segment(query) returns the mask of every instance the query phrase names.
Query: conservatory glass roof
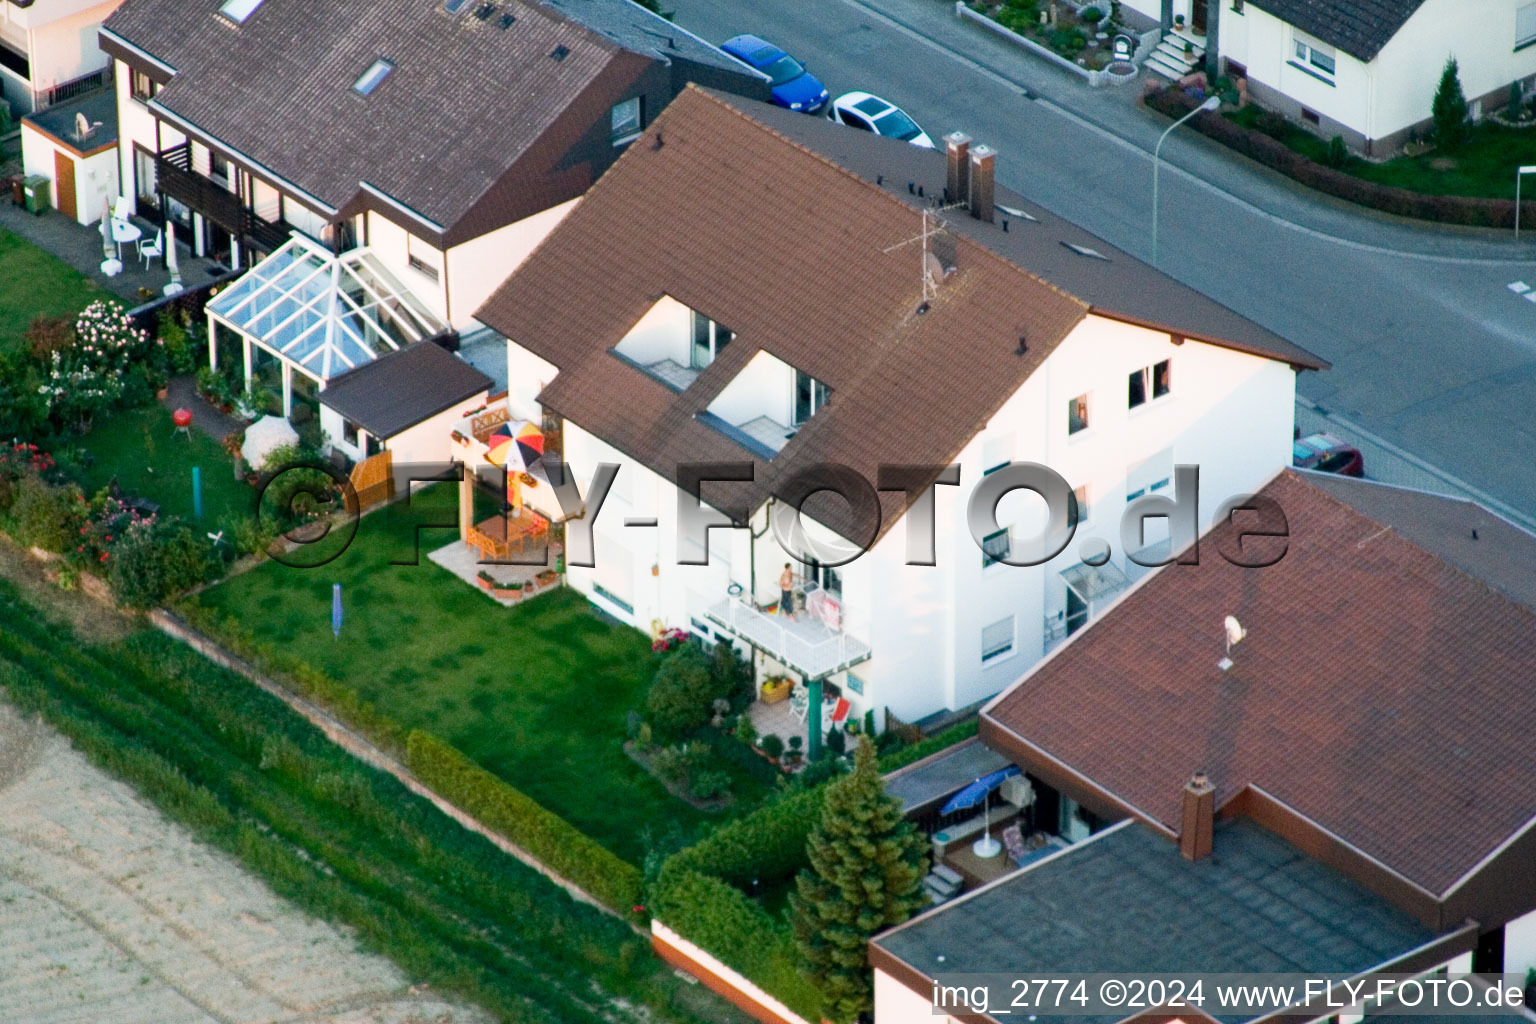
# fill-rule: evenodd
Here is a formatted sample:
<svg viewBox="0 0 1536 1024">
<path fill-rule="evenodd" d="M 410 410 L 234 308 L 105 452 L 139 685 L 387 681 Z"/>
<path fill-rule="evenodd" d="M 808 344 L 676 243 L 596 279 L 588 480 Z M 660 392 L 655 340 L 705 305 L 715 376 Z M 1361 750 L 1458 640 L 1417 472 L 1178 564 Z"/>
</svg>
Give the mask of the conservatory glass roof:
<svg viewBox="0 0 1536 1024">
<path fill-rule="evenodd" d="M 427 309 L 398 282 L 366 248 L 337 255 L 317 243 L 297 234 L 210 301 L 206 309 L 222 322 L 323 381 L 370 362 L 378 356 L 447 331 L 449 327 Z"/>
</svg>

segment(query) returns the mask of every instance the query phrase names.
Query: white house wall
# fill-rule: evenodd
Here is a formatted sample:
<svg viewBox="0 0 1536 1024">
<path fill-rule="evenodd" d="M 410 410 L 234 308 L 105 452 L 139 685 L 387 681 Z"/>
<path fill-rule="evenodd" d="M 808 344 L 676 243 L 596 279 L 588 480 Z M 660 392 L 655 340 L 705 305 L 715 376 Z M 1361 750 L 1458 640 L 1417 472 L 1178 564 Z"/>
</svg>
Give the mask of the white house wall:
<svg viewBox="0 0 1536 1024">
<path fill-rule="evenodd" d="M 670 296 L 663 295 L 622 338 L 618 346 L 626 358 L 646 366 L 665 359 L 670 359 L 682 366 L 689 366 L 691 317 L 689 307 Z"/>
<path fill-rule="evenodd" d="M 936 500 L 937 566 L 906 566 L 907 522 L 896 523 L 870 552 L 840 568 L 845 630 L 871 644 L 872 658 L 852 671 L 865 683 L 863 696 L 852 695 L 856 709 L 887 707 L 905 721 L 983 700 L 1018 678 L 1043 655 L 1046 623 L 1064 611 L 1067 591 L 1059 573 L 1077 563 L 1083 539 L 1096 536 L 1109 544 L 1115 566 L 1126 566 L 1118 529 L 1126 503 L 1128 471 L 1154 457 L 1161 465 L 1194 464 L 1200 467 L 1199 523 L 1204 530 L 1228 498 L 1257 491 L 1290 461 L 1295 377 L 1289 365 L 1194 341 L 1175 345 L 1166 334 L 1090 315 L 960 453 L 961 486 L 938 488 Z M 600 547 L 625 549 L 631 612 L 596 597 L 594 602 L 644 630 L 655 620 L 685 628 L 704 602 L 722 599 L 731 580 L 750 587 L 747 530 L 711 531 L 711 567 L 677 565 L 675 487 L 568 420 L 564 454 L 584 492 L 599 461 L 621 464 L 620 476 L 596 523 Z M 965 505 L 984 472 L 998 460 L 1043 462 L 1074 487 L 1089 487 L 1088 517 L 1065 552 L 1044 567 L 987 566 L 965 523 Z M 1171 359 L 1171 393 L 1133 410 L 1126 407 L 1129 374 Z M 1044 502 L 1018 492 L 1001 502 L 998 521 L 1021 537 L 1039 535 Z M 756 593 L 761 604 L 776 601 L 777 576 L 787 558 L 769 535 L 757 542 Z M 982 662 L 981 628 L 1013 615 L 1013 650 Z M 1090 395 L 1090 426 L 1076 435 L 1067 435 L 1068 401 L 1084 392 Z M 592 597 L 593 572 L 572 567 L 571 584 Z M 656 528 L 624 527 L 629 515 L 658 518 Z M 520 345 L 510 344 L 510 380 L 518 382 Z M 718 564 L 725 537 L 730 536 L 730 566 Z"/>
<path fill-rule="evenodd" d="M 114 68 L 114 84 L 117 95 L 119 183 L 123 192 L 136 212 L 139 192 L 152 192 L 143 181 L 137 181 L 135 169 L 136 144 L 152 157 L 160 149 L 168 148 L 186 141 L 185 135 L 168 126 L 162 126 L 157 144 L 156 121 L 145 104 L 133 98 L 131 91 L 131 70 L 123 61 L 116 61 Z"/>
<path fill-rule="evenodd" d="M 61 152 L 74 163 L 76 221 L 84 226 L 100 222 L 106 204 L 117 196 L 117 149 L 113 147 L 83 158 L 62 148 L 49 136 L 23 122 L 21 135 L 24 173 L 28 175 L 41 175 L 49 179 L 50 202 L 55 210 L 61 208 L 55 154 Z"/>
<path fill-rule="evenodd" d="M 1293 65 L 1293 27 L 1249 2 L 1240 15 L 1223 6 L 1219 34 L 1222 55 L 1245 66 L 1250 85 L 1261 104 L 1267 101 L 1256 85 L 1274 89 L 1317 114 L 1364 137 L 1370 137 L 1370 115 L 1373 90 L 1373 68 L 1333 47 L 1336 69 L 1332 85 Z M 1302 33 L 1304 41 L 1313 38 Z"/>
<path fill-rule="evenodd" d="M 957 1024 L 956 1017 L 935 1014 L 933 1003 L 881 969 L 875 969 L 874 974 L 874 1018 L 877 1024 Z"/>
<path fill-rule="evenodd" d="M 1526 971 L 1536 968 L 1536 910 L 1504 924 L 1505 946 L 1505 957 L 1504 972 L 1523 977 Z"/>
<path fill-rule="evenodd" d="M 450 315 L 444 318 L 456 328 L 462 329 L 470 325 L 476 313 L 495 291 L 574 207 L 580 198 L 563 203 L 455 246 L 446 252 L 446 283 Z"/>
<path fill-rule="evenodd" d="M 109 66 L 110 60 L 97 44 L 97 28 L 121 4 L 122 0 L 53 0 L 24 8 L 0 3 L 0 19 L 8 22 L 14 36 L 18 31 L 26 33 L 32 88 L 40 92 L 57 85 L 69 82 Z"/>
</svg>

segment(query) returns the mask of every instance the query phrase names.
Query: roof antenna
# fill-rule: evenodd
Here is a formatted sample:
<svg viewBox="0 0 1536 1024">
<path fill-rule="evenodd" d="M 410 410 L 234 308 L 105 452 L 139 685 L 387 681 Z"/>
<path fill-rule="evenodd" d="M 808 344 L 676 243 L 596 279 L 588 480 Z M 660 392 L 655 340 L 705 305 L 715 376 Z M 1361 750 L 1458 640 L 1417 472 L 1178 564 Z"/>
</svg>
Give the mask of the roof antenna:
<svg viewBox="0 0 1536 1024">
<path fill-rule="evenodd" d="M 914 242 L 920 242 L 920 277 L 922 288 L 922 302 L 918 309 L 918 313 L 927 313 L 931 301 L 937 296 L 938 283 L 948 274 L 932 254 L 930 240 L 935 235 L 948 229 L 943 221 L 936 216 L 939 212 L 965 205 L 961 202 L 931 210 L 925 207 L 920 210 L 922 225 L 920 234 L 885 248 L 881 252 L 888 253 Z"/>
<path fill-rule="evenodd" d="M 1232 647 L 1242 641 L 1246 636 L 1246 632 L 1234 616 L 1229 615 L 1224 618 L 1224 623 L 1226 638 L 1225 655 L 1218 663 L 1218 667 L 1223 671 L 1227 671 L 1235 664 L 1230 657 Z"/>
</svg>

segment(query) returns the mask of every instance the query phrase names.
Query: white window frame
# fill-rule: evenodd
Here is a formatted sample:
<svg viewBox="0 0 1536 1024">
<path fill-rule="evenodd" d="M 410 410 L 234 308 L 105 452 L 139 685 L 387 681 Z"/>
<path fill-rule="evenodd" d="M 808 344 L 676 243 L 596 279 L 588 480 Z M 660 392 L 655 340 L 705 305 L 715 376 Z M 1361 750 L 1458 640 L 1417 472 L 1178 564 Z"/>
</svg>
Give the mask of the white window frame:
<svg viewBox="0 0 1536 1024">
<path fill-rule="evenodd" d="M 982 450 L 983 476 L 988 475 L 1008 465 L 1013 461 L 1016 445 L 1016 437 L 1012 432 L 999 434 L 983 440 Z"/>
<path fill-rule="evenodd" d="M 1069 398 L 1069 414 L 1067 426 L 1067 433 L 1069 438 L 1080 436 L 1090 430 L 1093 422 L 1093 401 L 1091 392 L 1084 392 Z M 1081 417 L 1082 425 L 1074 429 L 1072 421 L 1076 418 L 1076 407 L 1080 400 L 1083 408 Z"/>
<path fill-rule="evenodd" d="M 357 79 L 353 84 L 352 88 L 355 94 L 364 98 L 370 97 L 389 76 L 395 68 L 394 63 L 386 58 L 381 57 L 372 62 L 369 66 Z"/>
<path fill-rule="evenodd" d="M 130 68 L 130 96 L 134 101 L 146 105 L 155 95 L 157 91 L 157 85 L 147 72 L 141 70 Z M 139 88 L 142 81 L 143 89 Z"/>
<path fill-rule="evenodd" d="M 626 99 L 614 104 L 610 111 L 610 136 L 613 147 L 624 145 L 639 137 L 643 130 L 643 99 L 640 95 Z M 634 109 L 632 118 L 628 112 L 630 108 Z"/>
<path fill-rule="evenodd" d="M 1515 48 L 1518 49 L 1536 42 L 1536 2 L 1522 4 L 1516 10 L 1516 31 Z"/>
<path fill-rule="evenodd" d="M 1010 556 L 1012 547 L 1011 528 L 1003 528 L 984 536 L 982 543 L 982 568 L 986 570 L 999 566 L 1008 565 L 1002 560 Z M 995 544 L 999 539 L 1003 542 L 1000 546 L 1000 554 L 994 555 L 988 551 L 988 544 Z"/>
<path fill-rule="evenodd" d="M 1292 37 L 1292 61 L 1305 69 L 1325 78 L 1332 83 L 1337 73 L 1337 53 L 1333 48 L 1293 30 Z"/>
<path fill-rule="evenodd" d="M 994 663 L 1017 652 L 1017 619 L 1013 614 L 983 626 L 980 632 L 980 659 L 983 664 Z M 993 649 L 989 651 L 986 643 L 988 632 L 996 630 L 1000 627 L 1006 627 L 1009 639 L 1004 643 L 994 643 Z"/>
<path fill-rule="evenodd" d="M 243 24 L 255 11 L 262 4 L 263 0 L 224 0 L 219 13 L 236 24 Z"/>
<path fill-rule="evenodd" d="M 1172 395 L 1171 358 L 1158 361 L 1152 365 L 1140 368 L 1128 375 L 1127 399 L 1128 409 L 1134 411 L 1164 400 Z M 1129 379 L 1140 375 L 1142 382 L 1142 401 L 1133 405 L 1130 401 L 1129 386 Z M 1160 395 L 1155 394 L 1157 366 L 1167 365 L 1167 389 Z"/>
</svg>

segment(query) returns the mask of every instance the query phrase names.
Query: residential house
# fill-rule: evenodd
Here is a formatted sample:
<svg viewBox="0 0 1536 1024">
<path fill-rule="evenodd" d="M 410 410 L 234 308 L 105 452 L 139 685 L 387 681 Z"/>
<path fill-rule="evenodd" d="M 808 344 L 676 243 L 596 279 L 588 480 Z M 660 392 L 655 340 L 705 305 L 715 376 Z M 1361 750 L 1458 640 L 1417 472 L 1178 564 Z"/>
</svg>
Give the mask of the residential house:
<svg viewBox="0 0 1536 1024">
<path fill-rule="evenodd" d="M 833 683 L 858 713 L 887 711 L 906 721 L 974 704 L 995 693 L 1092 616 L 1141 567 L 1127 563 L 1117 528 L 1128 499 L 1170 488 L 1175 462 L 1200 465 L 1199 514 L 1208 519 L 1225 497 L 1254 490 L 1290 460 L 1295 372 L 1323 361 L 996 184 L 993 152 L 958 135 L 937 153 L 697 87 L 685 90 L 478 314 L 509 341 L 509 404 L 515 417 L 560 420 L 564 459 L 584 489 L 600 462 L 622 467 L 594 520 L 595 565 L 568 560 L 569 582 L 605 611 L 642 629 L 666 625 L 753 647 L 758 672 Z M 1037 508 L 1020 492 L 1002 499 L 998 526 L 979 547 L 965 527 L 966 498 L 991 469 L 1025 460 L 1049 465 L 1075 487 L 1079 536 L 1106 539 L 1115 551 L 1106 566 L 1080 563 L 1076 546 L 1042 567 L 1009 565 L 1016 542 L 1039 531 Z M 812 468 L 832 462 L 863 479 L 853 504 L 823 492 L 805 502 L 804 530 L 821 548 L 870 549 L 846 565 L 795 542 L 792 559 L 776 541 L 768 515 L 782 516 Z M 710 530 L 708 548 L 677 528 L 690 463 L 746 463 L 751 480 L 701 482 L 694 493 L 736 527 Z M 936 488 L 934 566 L 907 565 L 906 509 L 949 464 L 959 464 L 959 486 Z M 882 465 L 922 466 L 910 498 L 898 490 L 874 491 Z M 785 562 L 799 578 L 794 621 L 777 608 Z M 939 208 L 946 191 L 963 204 Z"/>
<path fill-rule="evenodd" d="M 0 0 L 0 101 L 8 102 L 17 113 L 30 114 L 97 88 L 110 81 L 110 59 L 97 45 L 96 30 L 123 0 Z"/>
<path fill-rule="evenodd" d="M 765 78 L 692 34 L 626 0 L 382 0 L 364 5 L 282 0 L 133 0 L 102 26 L 101 44 L 116 60 L 122 188 L 139 213 L 173 221 L 197 252 L 242 267 L 269 257 L 270 307 L 255 303 L 217 323 L 229 360 L 256 346 L 254 371 L 274 386 L 281 365 L 285 405 L 292 405 L 291 377 L 309 402 L 332 375 L 356 366 L 345 345 L 328 347 L 343 356 L 321 374 L 314 337 L 331 280 L 383 282 L 379 290 L 409 297 L 434 325 L 469 333 L 474 311 L 688 80 L 766 97 Z M 386 316 L 361 349 L 371 354 L 413 343 L 421 332 L 395 329 Z M 329 264 L 306 242 L 284 249 L 293 234 L 331 250 L 345 265 Z M 296 325 L 304 330 L 268 338 L 269 331 Z"/>
<path fill-rule="evenodd" d="M 1431 105 L 1446 58 L 1455 56 L 1473 119 L 1505 108 L 1512 83 L 1518 83 L 1522 96 L 1530 96 L 1536 84 L 1536 1 L 1518 0 L 1350 0 L 1322 4 L 1313 0 L 1223 0 L 1209 5 L 1219 18 L 1219 33 L 1206 15 L 1207 0 L 1165 0 L 1177 14 L 1190 13 L 1190 31 L 1212 32 L 1228 76 L 1246 78 L 1253 101 L 1291 117 L 1327 139 L 1339 134 L 1352 149 L 1372 158 L 1395 156 L 1414 132 L 1423 138 L 1431 126 Z M 1157 16 L 1159 0 L 1126 0 L 1131 6 Z"/>
<path fill-rule="evenodd" d="M 1204 536 L 1198 564 L 1168 565 L 1125 594 L 1108 614 L 1064 645 L 981 711 L 981 740 L 1025 770 L 1037 797 L 1033 825 L 1078 841 L 872 939 L 877 1023 L 929 1020 L 935 974 L 1182 973 L 1410 974 L 1436 969 L 1522 976 L 1536 964 L 1536 764 L 1528 742 L 1536 725 L 1528 684 L 1536 674 L 1536 538 L 1473 503 L 1364 481 L 1286 469 L 1260 492 L 1283 513 L 1289 536 L 1255 536 L 1246 512 Z M 1295 1010 L 1287 1019 L 1327 1018 L 1338 1005 Z M 1267 568 L 1239 568 L 1218 552 L 1238 552 Z M 1183 1019 L 1246 1019 L 1206 1008 Z"/>
</svg>

